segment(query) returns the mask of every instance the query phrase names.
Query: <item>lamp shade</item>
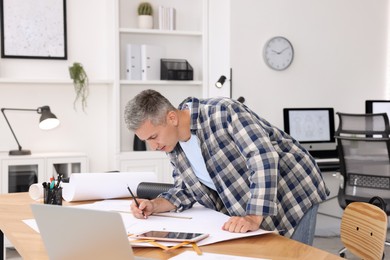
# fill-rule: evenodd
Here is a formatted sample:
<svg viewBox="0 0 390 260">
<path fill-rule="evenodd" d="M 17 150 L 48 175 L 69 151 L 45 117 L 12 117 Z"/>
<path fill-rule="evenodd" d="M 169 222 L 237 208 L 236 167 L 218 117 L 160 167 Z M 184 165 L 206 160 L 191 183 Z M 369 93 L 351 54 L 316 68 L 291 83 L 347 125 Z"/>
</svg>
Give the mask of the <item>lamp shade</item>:
<svg viewBox="0 0 390 260">
<path fill-rule="evenodd" d="M 226 77 L 223 75 L 222 75 L 215 84 L 215 85 L 217 88 L 221 88 L 225 82 L 226 81 Z"/>
<path fill-rule="evenodd" d="M 56 127 L 60 124 L 60 122 L 57 118 L 51 111 L 49 107 L 50 106 L 43 106 L 39 108 L 38 109 L 38 113 L 40 113 L 41 114 L 39 126 L 41 128 L 39 129 L 48 130 L 52 129 Z"/>
</svg>

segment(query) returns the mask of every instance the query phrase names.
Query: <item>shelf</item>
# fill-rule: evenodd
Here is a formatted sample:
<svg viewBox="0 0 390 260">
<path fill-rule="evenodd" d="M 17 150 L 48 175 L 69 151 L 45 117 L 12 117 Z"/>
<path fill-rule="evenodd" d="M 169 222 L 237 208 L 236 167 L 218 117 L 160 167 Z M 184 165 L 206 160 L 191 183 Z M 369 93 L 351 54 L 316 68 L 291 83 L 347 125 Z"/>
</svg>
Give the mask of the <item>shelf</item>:
<svg viewBox="0 0 390 260">
<path fill-rule="evenodd" d="M 120 28 L 119 31 L 121 33 L 125 33 L 151 35 L 165 35 L 184 36 L 202 36 L 202 32 L 192 31 L 182 31 L 170 30 L 166 30 L 148 29 L 150 30 L 144 29 L 143 29 L 123 28 Z"/>
<path fill-rule="evenodd" d="M 122 80 L 121 79 L 120 84 L 125 85 L 163 85 L 167 86 L 174 85 L 181 85 L 192 86 L 190 85 L 197 86 L 202 85 L 202 81 L 180 81 L 168 80 L 164 80 L 158 81 L 160 80 L 152 81 L 132 80 Z"/>
<path fill-rule="evenodd" d="M 209 0 L 194 1 L 190 0 L 152 0 L 153 6 L 165 5 L 169 2 L 170 6 L 176 8 L 176 30 L 144 29 L 137 28 L 137 16 L 128 14 L 135 13 L 139 2 L 128 0 L 117 0 L 116 10 L 119 18 L 115 22 L 115 60 L 116 64 L 114 68 L 115 80 L 113 87 L 115 94 L 115 128 L 115 132 L 118 136 L 115 141 L 115 151 L 118 151 L 116 162 L 121 170 L 132 170 L 145 169 L 158 171 L 166 162 L 165 153 L 157 154 L 150 151 L 144 152 L 134 152 L 132 147 L 134 136 L 129 133 L 123 118 L 123 112 L 128 101 L 143 90 L 151 88 L 157 90 L 163 94 L 174 104 L 178 104 L 188 96 L 204 96 L 207 91 L 207 83 L 208 73 L 207 69 L 208 59 L 207 45 L 208 31 L 207 25 Z M 157 45 L 162 47 L 164 51 L 160 58 L 185 59 L 193 66 L 193 80 L 160 80 L 160 75 L 154 77 L 149 80 L 142 80 L 140 76 L 133 80 L 127 76 L 129 53 L 127 49 L 127 44 L 146 45 Z M 157 155 L 162 162 L 151 163 L 143 165 L 145 159 L 149 158 Z"/>
<path fill-rule="evenodd" d="M 0 84 L 73 84 L 73 81 L 69 79 L 27 79 L 19 78 L 21 79 L 11 78 L 0 78 Z M 109 85 L 113 84 L 113 80 L 90 80 L 89 83 L 91 85 L 103 84 L 104 85 Z"/>
</svg>

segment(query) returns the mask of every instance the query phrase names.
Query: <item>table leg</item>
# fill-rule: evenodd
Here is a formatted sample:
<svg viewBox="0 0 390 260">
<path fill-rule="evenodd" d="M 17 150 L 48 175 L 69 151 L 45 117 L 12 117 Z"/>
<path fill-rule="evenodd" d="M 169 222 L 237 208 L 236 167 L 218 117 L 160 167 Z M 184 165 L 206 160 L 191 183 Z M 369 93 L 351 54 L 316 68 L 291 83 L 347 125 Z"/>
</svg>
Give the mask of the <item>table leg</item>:
<svg viewBox="0 0 390 260">
<path fill-rule="evenodd" d="M 0 260 L 5 260 L 5 249 L 4 245 L 5 247 L 4 240 L 4 234 L 0 229 L 0 248 L 1 246 L 0 253 Z"/>
</svg>

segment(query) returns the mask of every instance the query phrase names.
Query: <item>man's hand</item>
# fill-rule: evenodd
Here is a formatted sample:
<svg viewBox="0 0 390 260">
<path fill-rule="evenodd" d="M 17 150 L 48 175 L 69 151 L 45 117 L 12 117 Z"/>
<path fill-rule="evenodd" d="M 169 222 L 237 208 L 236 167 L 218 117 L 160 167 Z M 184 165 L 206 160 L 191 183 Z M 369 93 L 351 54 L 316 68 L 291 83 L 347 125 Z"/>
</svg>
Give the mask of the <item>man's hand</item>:
<svg viewBox="0 0 390 260">
<path fill-rule="evenodd" d="M 140 199 L 136 199 L 139 203 L 139 208 L 134 201 L 130 206 L 130 209 L 133 214 L 136 218 L 146 218 L 154 213 L 165 212 L 173 210 L 176 208 L 174 205 L 167 200 L 163 198 L 157 198 L 152 200 Z"/>
<path fill-rule="evenodd" d="M 222 227 L 222 229 L 233 233 L 245 233 L 249 231 L 253 231 L 258 230 L 263 219 L 263 217 L 262 216 L 252 215 L 248 215 L 243 217 L 235 216 L 231 217 Z"/>
<path fill-rule="evenodd" d="M 138 203 L 139 201 L 139 208 L 134 201 L 133 202 L 130 206 L 130 209 L 133 214 L 136 218 L 148 218 L 146 217 L 152 214 L 154 209 L 152 201 L 148 200 L 141 199 L 137 199 Z"/>
</svg>

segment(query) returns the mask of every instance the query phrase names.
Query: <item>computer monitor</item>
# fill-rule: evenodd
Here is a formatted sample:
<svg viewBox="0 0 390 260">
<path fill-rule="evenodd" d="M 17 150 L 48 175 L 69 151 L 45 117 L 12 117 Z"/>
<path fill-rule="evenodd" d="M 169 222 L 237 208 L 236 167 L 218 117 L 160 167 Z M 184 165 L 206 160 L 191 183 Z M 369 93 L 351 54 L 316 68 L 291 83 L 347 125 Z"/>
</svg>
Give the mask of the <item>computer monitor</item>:
<svg viewBox="0 0 390 260">
<path fill-rule="evenodd" d="M 301 143 L 314 157 L 325 158 L 337 157 L 336 144 L 334 135 L 335 131 L 334 122 L 334 112 L 333 108 L 284 108 L 283 112 L 284 124 L 284 130 L 295 139 Z"/>
<path fill-rule="evenodd" d="M 387 113 L 387 114 L 390 119 L 390 100 L 366 100 L 365 103 L 365 109 L 366 113 Z"/>
</svg>

